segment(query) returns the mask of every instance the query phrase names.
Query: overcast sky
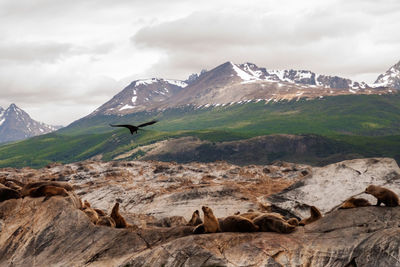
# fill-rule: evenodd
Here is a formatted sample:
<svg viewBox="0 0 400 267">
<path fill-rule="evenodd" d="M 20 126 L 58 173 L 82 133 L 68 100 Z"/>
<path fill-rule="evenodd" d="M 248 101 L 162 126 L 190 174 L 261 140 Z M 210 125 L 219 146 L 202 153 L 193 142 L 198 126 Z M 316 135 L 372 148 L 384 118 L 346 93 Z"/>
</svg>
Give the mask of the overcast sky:
<svg viewBox="0 0 400 267">
<path fill-rule="evenodd" d="M 359 81 L 374 82 L 377 76 L 400 60 L 400 0 L 243 0 L 204 0 L 200 1 L 180 0 L 67 0 L 0 0 L 0 106 L 7 108 L 9 104 L 15 103 L 30 114 L 34 119 L 51 124 L 66 125 L 88 114 L 124 88 L 131 80 L 152 77 L 183 79 L 202 69 L 210 69 L 229 60 L 238 63 L 251 62 L 268 69 L 307 69 L 319 73 L 342 76 Z"/>
</svg>

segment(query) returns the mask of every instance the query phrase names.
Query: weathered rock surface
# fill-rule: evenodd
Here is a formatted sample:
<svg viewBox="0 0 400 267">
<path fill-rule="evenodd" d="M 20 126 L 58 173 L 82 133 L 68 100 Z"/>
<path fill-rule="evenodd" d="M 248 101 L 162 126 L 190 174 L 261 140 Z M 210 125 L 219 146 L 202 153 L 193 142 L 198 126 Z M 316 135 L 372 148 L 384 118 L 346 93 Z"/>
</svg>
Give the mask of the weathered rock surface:
<svg viewBox="0 0 400 267">
<path fill-rule="evenodd" d="M 312 175 L 305 178 L 292 185 L 279 193 L 269 197 L 268 201 L 278 207 L 284 209 L 289 210 L 295 215 L 301 217 L 305 217 L 309 216 L 309 206 L 316 206 L 323 214 L 336 208 L 349 197 L 362 193 L 368 185 L 372 184 L 386 187 L 400 195 L 400 169 L 395 160 L 388 158 L 371 158 L 369 159 L 358 159 L 345 161 L 318 168 L 313 168 Z M 369 200 L 371 204 L 376 204 L 376 198 L 370 195 L 363 193 L 361 197 Z"/>
<path fill-rule="evenodd" d="M 0 203 L 0 219 L 2 223 L 0 239 L 0 266 L 7 266 L 400 266 L 399 246 L 400 242 L 400 208 L 372 207 L 334 211 L 318 221 L 305 227 L 299 227 L 294 233 L 285 235 L 274 233 L 222 233 L 199 235 L 190 235 L 191 227 L 149 228 L 133 231 L 92 225 L 85 214 L 73 206 L 70 202 L 60 197 L 53 197 L 43 203 L 43 198 L 10 200 Z"/>
<path fill-rule="evenodd" d="M 55 164 L 39 170 L 25 168 L 20 170 L 9 168 L 0 170 L 0 182 L 5 179 L 14 179 L 23 183 L 39 180 L 67 181 L 73 185 L 75 192 L 84 200 L 88 200 L 93 207 L 109 212 L 116 201 L 120 202 L 120 211 L 127 221 L 138 225 L 139 229 L 120 229 L 93 225 L 71 197 L 56 196 L 44 201 L 44 197 L 34 198 L 12 199 L 0 202 L 0 266 L 400 266 L 400 207 L 367 207 L 337 211 L 335 207 L 348 197 L 360 193 L 369 184 L 382 185 L 399 194 L 399 168 L 393 159 L 377 158 L 346 161 L 319 168 L 282 162 L 266 166 L 249 166 L 241 167 L 222 162 L 203 164 L 198 163 L 184 164 L 153 162 L 103 162 L 89 161 L 65 165 Z M 223 233 L 192 235 L 193 227 L 183 226 L 190 218 L 193 211 L 204 205 L 210 206 L 218 218 L 231 215 L 237 211 L 244 212 L 250 208 L 258 210 L 268 209 L 268 203 L 303 218 L 309 216 L 307 206 L 316 205 L 324 214 L 323 218 L 304 227 L 299 227 L 292 234 L 283 234 L 263 232 L 249 233 Z"/>
<path fill-rule="evenodd" d="M 138 214 L 155 217 L 157 219 L 174 216 L 183 216 L 188 222 L 194 210 L 199 209 L 204 205 L 212 207 L 215 213 L 221 217 L 231 215 L 238 211 L 245 212 L 249 209 L 259 209 L 260 205 L 266 205 L 262 196 L 277 193 L 293 183 L 311 173 L 311 168 L 306 165 L 283 163 L 269 166 L 253 165 L 241 167 L 223 162 L 210 163 L 206 164 L 200 163 L 181 164 L 171 163 L 135 161 L 127 162 L 107 162 L 88 161 L 65 165 L 54 165 L 39 170 L 27 169 L 6 169 L 0 170 L 0 177 L 14 178 L 24 182 L 47 179 L 66 181 L 74 185 L 75 191 L 83 200 L 88 200 L 95 207 L 109 212 L 116 201 L 120 202 L 120 211 L 135 224 L 141 224 Z"/>
</svg>

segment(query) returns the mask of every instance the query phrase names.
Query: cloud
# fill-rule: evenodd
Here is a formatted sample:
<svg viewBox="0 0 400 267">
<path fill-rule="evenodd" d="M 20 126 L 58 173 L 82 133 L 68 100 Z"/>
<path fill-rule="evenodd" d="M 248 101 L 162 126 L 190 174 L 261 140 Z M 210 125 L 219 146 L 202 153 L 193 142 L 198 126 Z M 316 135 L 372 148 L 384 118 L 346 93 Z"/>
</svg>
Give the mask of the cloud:
<svg viewBox="0 0 400 267">
<path fill-rule="evenodd" d="M 23 63 L 30 62 L 34 62 L 53 63 L 64 58 L 76 55 L 97 55 L 109 53 L 112 50 L 113 44 L 101 44 L 90 48 L 78 46 L 68 43 L 62 43 L 48 42 L 44 43 L 38 42 L 29 42 L 7 43 L 0 43 L 0 61 L 11 61 Z"/>
<path fill-rule="evenodd" d="M 157 51 L 163 55 L 159 63 L 154 66 L 151 71 L 182 78 L 183 69 L 195 72 L 203 67 L 210 68 L 229 60 L 239 63 L 249 61 L 268 68 L 295 68 L 310 69 L 317 72 L 355 78 L 371 73 L 369 82 L 373 80 L 372 76 L 386 70 L 389 64 L 394 64 L 400 52 L 400 40 L 396 30 L 400 25 L 397 18 L 398 13 L 392 10 L 398 6 L 398 2 L 387 0 L 386 3 L 392 5 L 392 9 L 388 7 L 372 9 L 379 4 L 369 1 L 350 1 L 330 1 L 301 8 L 292 1 L 281 1 L 285 5 L 292 3 L 294 7 L 286 6 L 280 10 L 270 9 L 271 5 L 257 6 L 258 10 L 242 10 L 242 12 L 222 11 L 211 11 L 195 12 L 183 18 L 142 28 L 130 38 L 135 47 Z M 386 14 L 383 18 L 382 13 Z"/>
</svg>

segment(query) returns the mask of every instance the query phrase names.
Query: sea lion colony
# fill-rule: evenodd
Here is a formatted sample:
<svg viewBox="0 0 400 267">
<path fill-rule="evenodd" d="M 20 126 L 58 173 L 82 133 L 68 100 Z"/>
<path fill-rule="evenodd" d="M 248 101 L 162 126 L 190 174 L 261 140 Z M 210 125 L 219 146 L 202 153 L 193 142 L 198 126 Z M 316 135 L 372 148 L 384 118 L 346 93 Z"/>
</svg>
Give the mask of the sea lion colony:
<svg viewBox="0 0 400 267">
<path fill-rule="evenodd" d="M 217 218 L 214 214 L 211 208 L 203 205 L 202 210 L 204 215 L 202 221 L 199 211 L 195 210 L 192 215 L 191 219 L 186 225 L 194 227 L 193 233 L 197 234 L 223 232 L 275 232 L 285 234 L 295 231 L 297 226 L 305 226 L 323 217 L 321 213 L 316 206 L 310 206 L 310 217 L 299 220 L 295 217 L 286 219 L 280 213 L 255 211 L 251 210 L 245 213 L 238 212 L 233 215 L 222 218 Z M 86 214 L 90 221 L 95 225 L 119 228 L 129 228 L 133 230 L 139 229 L 136 225 L 129 224 L 119 212 L 119 203 L 116 202 L 109 215 L 101 209 L 93 208 L 87 200 L 83 201 L 75 194 L 72 186 L 68 183 L 64 182 L 46 181 L 29 183 L 25 184 L 16 180 L 4 178 L 0 180 L 0 202 L 10 199 L 15 199 L 27 197 L 37 198 L 44 197 L 43 201 L 47 201 L 50 197 L 62 197 L 69 198 L 76 207 Z M 389 207 L 395 207 L 400 205 L 398 196 L 391 190 L 379 186 L 371 185 L 366 188 L 364 193 L 372 195 L 377 198 L 377 202 L 376 206 L 380 206 L 382 203 Z M 342 203 L 339 209 L 345 209 L 369 206 L 371 205 L 368 201 L 362 198 L 357 198 L 351 197 Z"/>
</svg>

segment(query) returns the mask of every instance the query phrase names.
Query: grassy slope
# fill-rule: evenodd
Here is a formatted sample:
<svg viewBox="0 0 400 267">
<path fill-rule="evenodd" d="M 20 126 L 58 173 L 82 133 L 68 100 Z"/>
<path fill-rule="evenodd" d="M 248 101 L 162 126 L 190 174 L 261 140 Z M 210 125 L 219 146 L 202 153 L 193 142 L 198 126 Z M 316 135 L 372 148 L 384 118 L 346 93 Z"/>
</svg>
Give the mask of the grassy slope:
<svg viewBox="0 0 400 267">
<path fill-rule="evenodd" d="M 222 141 L 243 139 L 261 135 L 278 133 L 299 134 L 314 133 L 350 145 L 356 153 L 366 156 L 384 156 L 399 157 L 400 145 L 400 95 L 382 96 L 350 96 L 328 97 L 320 100 L 271 103 L 267 105 L 263 102 L 204 109 L 194 109 L 189 107 L 181 109 L 170 109 L 163 112 L 144 112 L 122 117 L 114 116 L 100 116 L 88 119 L 83 119 L 58 132 L 11 144 L 0 146 L 0 166 L 26 166 L 39 167 L 53 161 L 69 162 L 86 159 L 98 154 L 102 153 L 105 159 L 110 159 L 115 156 L 138 145 L 151 143 L 170 137 L 194 135 L 210 141 Z M 136 135 L 132 136 L 124 129 L 115 129 L 108 126 L 109 122 L 142 122 L 156 117 L 159 122 Z"/>
</svg>

